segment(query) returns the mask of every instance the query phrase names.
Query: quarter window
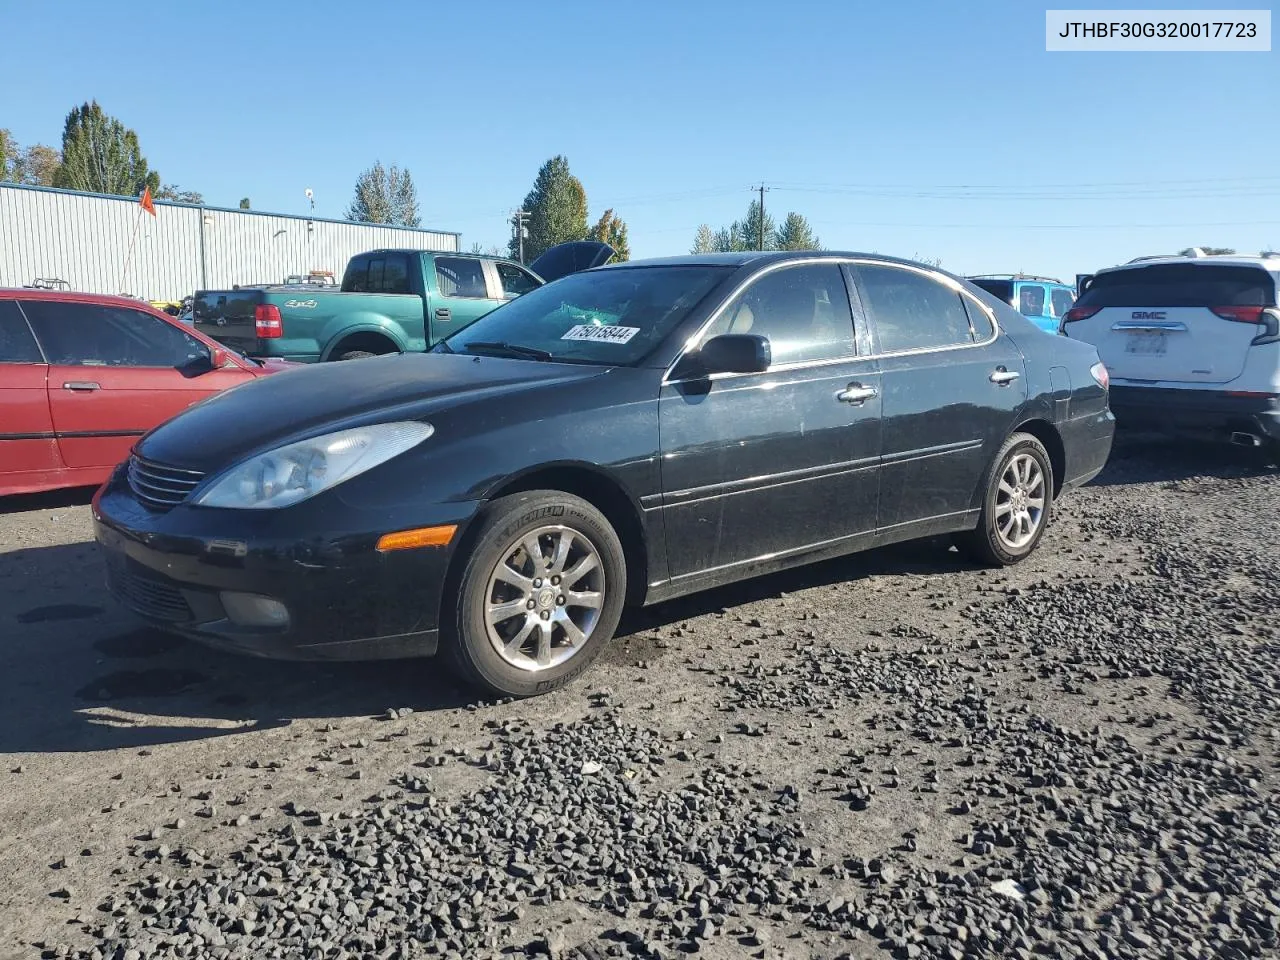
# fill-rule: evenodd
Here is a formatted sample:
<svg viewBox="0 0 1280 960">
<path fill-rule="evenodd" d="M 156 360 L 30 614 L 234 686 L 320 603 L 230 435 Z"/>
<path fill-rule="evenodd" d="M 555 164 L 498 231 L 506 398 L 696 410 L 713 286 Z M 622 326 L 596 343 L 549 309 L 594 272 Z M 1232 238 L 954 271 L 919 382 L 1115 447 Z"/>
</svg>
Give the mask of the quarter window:
<svg viewBox="0 0 1280 960">
<path fill-rule="evenodd" d="M 38 346 L 16 301 L 0 301 L 0 363 L 44 363 Z"/>
<path fill-rule="evenodd" d="M 962 302 L 967 312 L 974 339 L 978 342 L 983 342 L 990 338 L 994 332 L 991 318 L 976 300 L 961 296 Z"/>
<path fill-rule="evenodd" d="M 520 296 L 534 289 L 539 285 L 530 274 L 512 264 L 500 261 L 495 264 L 501 283 L 504 295 L 508 297 Z"/>
<path fill-rule="evenodd" d="M 452 297 L 486 299 L 488 294 L 481 260 L 471 258 L 437 257 L 435 261 L 437 284 L 440 294 L 446 297 Z"/>
<path fill-rule="evenodd" d="M 855 355 L 852 313 L 841 269 L 833 264 L 815 264 L 780 269 L 766 275 L 751 285 L 724 309 L 702 340 L 718 335 L 749 333 L 767 337 L 770 342 L 773 364 L 833 359 Z"/>
<path fill-rule="evenodd" d="M 124 366 L 158 368 L 182 368 L 199 358 L 209 356 L 209 350 L 203 343 L 175 325 L 135 310 L 98 304 L 43 301 L 26 301 L 24 309 L 51 364 L 75 366 Z"/>
<path fill-rule="evenodd" d="M 974 335 L 960 294 L 917 272 L 897 267 L 864 264 L 857 267 L 863 293 L 877 329 L 881 351 L 886 353 L 953 346 L 974 342 Z"/>
</svg>

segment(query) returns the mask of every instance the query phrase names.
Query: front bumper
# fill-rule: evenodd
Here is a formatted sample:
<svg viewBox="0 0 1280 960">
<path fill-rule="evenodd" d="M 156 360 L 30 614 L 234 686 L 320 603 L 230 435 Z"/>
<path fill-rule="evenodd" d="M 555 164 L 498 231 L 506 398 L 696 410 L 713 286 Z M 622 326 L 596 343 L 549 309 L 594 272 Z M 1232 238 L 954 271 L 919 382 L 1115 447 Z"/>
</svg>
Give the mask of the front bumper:
<svg viewBox="0 0 1280 960">
<path fill-rule="evenodd" d="M 445 578 L 452 553 L 477 505 L 473 503 L 368 509 L 342 502 L 337 489 L 280 511 L 236 511 L 181 505 L 160 513 L 142 506 L 131 493 L 120 469 L 93 498 L 94 533 L 105 554 L 109 587 L 120 601 L 154 625 L 218 648 L 276 659 L 313 660 L 359 660 L 430 656 L 436 652 Z M 381 553 L 375 547 L 382 533 L 434 525 L 458 525 L 450 545 Z M 249 626 L 233 621 L 223 592 L 270 598 L 287 609 L 287 624 Z"/>
<path fill-rule="evenodd" d="M 1161 431 L 1170 433 L 1200 435 L 1226 439 L 1234 432 L 1248 433 L 1280 441 L 1280 399 L 1269 396 L 1234 395 L 1225 391 L 1121 385 L 1113 383 L 1110 390 L 1110 403 L 1120 427 Z"/>
</svg>

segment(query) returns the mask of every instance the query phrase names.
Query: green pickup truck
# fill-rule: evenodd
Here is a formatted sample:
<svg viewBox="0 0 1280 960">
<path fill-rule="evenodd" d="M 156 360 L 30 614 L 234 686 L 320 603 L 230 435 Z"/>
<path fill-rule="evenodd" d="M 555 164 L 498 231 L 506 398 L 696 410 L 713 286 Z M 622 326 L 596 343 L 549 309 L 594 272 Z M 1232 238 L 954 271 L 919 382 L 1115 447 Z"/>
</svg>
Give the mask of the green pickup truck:
<svg viewBox="0 0 1280 960">
<path fill-rule="evenodd" d="M 288 284 L 196 291 L 193 301 L 193 320 L 196 328 L 238 352 L 254 357 L 307 362 L 354 359 L 388 353 L 421 351 L 511 299 L 562 276 L 606 263 L 615 251 L 608 245 L 591 241 L 565 243 L 549 249 L 527 268 L 514 261 L 481 255 L 410 250 L 375 250 L 350 258 L 340 288 L 327 290 L 316 285 Z"/>
</svg>

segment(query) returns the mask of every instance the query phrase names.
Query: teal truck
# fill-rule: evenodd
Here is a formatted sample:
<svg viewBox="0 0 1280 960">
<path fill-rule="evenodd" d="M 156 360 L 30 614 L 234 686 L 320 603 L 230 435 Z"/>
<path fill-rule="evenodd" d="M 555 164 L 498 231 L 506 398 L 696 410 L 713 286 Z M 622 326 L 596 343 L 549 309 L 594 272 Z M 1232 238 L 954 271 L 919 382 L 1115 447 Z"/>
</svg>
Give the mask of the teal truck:
<svg viewBox="0 0 1280 960">
<path fill-rule="evenodd" d="M 339 288 L 289 284 L 249 286 L 227 290 L 200 290 L 194 294 L 192 310 L 195 327 L 238 352 L 254 357 L 307 362 L 354 359 L 388 353 L 421 351 L 511 299 L 565 275 L 607 263 L 615 251 L 607 245 L 589 240 L 553 246 L 527 267 L 513 260 L 483 255 L 412 250 L 374 250 L 351 257 Z"/>
</svg>

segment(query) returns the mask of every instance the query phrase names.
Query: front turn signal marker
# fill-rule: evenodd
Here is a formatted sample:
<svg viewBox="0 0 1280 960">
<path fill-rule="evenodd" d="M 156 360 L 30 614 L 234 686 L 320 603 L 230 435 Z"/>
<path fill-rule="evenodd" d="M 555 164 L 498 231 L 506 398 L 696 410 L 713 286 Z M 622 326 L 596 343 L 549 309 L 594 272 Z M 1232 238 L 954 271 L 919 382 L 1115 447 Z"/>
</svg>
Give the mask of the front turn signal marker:
<svg viewBox="0 0 1280 960">
<path fill-rule="evenodd" d="M 457 529 L 456 525 L 446 525 L 412 529 L 386 534 L 380 537 L 376 546 L 377 551 L 382 552 L 430 547 L 444 546 L 450 543 Z"/>
</svg>

